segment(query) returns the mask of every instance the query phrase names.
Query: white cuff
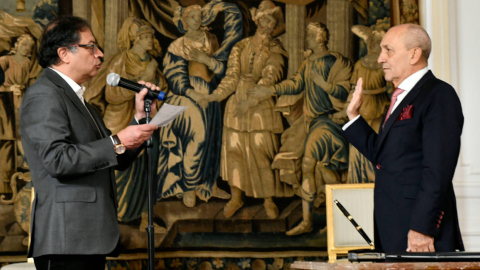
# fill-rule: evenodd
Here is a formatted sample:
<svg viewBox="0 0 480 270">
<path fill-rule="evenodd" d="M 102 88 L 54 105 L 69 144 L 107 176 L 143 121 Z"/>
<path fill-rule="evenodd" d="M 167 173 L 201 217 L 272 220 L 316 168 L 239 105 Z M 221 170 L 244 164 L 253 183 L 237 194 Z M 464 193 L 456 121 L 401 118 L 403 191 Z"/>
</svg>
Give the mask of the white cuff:
<svg viewBox="0 0 480 270">
<path fill-rule="evenodd" d="M 110 138 L 114 147 L 113 149 L 115 149 L 115 143 L 111 135 Z M 117 156 L 119 155 L 115 153 L 116 157 Z"/>
<path fill-rule="evenodd" d="M 346 123 L 342 128 L 344 131 L 358 119 L 361 115 L 358 115 L 358 116 Z"/>
<path fill-rule="evenodd" d="M 111 135 L 110 138 L 111 140 L 113 145 L 115 146 L 115 143 Z"/>
</svg>

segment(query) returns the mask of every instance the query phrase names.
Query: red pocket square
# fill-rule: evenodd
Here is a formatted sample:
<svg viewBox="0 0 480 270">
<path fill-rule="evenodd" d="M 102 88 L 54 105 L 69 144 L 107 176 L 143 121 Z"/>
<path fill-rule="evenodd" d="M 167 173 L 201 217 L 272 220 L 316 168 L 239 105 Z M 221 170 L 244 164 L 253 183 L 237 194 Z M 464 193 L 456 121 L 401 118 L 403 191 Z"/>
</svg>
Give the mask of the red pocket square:
<svg viewBox="0 0 480 270">
<path fill-rule="evenodd" d="M 413 117 L 413 113 L 414 107 L 413 105 L 407 105 L 407 106 L 403 108 L 401 113 L 396 120 L 396 121 L 400 121 L 410 119 Z"/>
</svg>

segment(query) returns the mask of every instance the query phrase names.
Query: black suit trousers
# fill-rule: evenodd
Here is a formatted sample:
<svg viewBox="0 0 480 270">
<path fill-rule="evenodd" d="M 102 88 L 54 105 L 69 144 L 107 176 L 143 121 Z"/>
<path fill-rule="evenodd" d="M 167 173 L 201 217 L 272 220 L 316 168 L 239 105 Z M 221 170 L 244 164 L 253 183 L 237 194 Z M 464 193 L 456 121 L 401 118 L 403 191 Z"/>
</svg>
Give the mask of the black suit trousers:
<svg viewBox="0 0 480 270">
<path fill-rule="evenodd" d="M 106 256 L 104 255 L 46 255 L 44 256 L 35 257 L 34 260 L 35 266 L 37 270 L 105 270 Z"/>
</svg>

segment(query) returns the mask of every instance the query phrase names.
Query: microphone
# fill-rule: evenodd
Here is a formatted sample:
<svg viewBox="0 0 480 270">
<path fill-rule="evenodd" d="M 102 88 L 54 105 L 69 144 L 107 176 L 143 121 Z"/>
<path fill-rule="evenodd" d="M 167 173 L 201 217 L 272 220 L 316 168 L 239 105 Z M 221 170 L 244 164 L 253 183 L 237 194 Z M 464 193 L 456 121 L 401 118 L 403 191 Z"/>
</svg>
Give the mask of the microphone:
<svg viewBox="0 0 480 270">
<path fill-rule="evenodd" d="M 148 87 L 132 81 L 122 78 L 119 74 L 115 73 L 111 73 L 107 76 L 106 80 L 108 85 L 116 87 L 117 86 L 133 91 L 139 93 L 142 89 L 146 88 L 148 91 L 147 96 L 146 94 L 145 99 L 155 100 L 157 99 L 161 101 L 165 100 L 165 92 L 159 91 L 153 91 Z"/>
</svg>

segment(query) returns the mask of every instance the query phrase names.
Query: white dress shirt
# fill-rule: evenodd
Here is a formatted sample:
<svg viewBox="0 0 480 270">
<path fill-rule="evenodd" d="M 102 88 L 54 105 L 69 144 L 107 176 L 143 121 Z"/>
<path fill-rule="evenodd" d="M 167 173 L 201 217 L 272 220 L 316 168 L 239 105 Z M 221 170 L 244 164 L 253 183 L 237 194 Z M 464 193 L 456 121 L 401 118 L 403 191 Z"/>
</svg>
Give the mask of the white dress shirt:
<svg viewBox="0 0 480 270">
<path fill-rule="evenodd" d="M 54 71 L 61 76 L 74 91 L 85 106 L 83 95 L 85 91 L 85 87 L 83 85 L 79 85 L 74 81 L 70 78 L 61 72 L 53 68 L 49 67 L 50 69 Z"/>
<path fill-rule="evenodd" d="M 393 112 L 418 82 L 429 70 L 427 66 L 406 78 L 398 87 L 399 88 L 403 90 L 404 90 L 404 92 L 397 96 L 397 99 L 392 109 L 390 114 L 394 113 Z M 343 130 L 345 130 L 352 124 L 361 116 L 359 114 L 358 116 L 351 120 L 342 127 Z"/>
</svg>

